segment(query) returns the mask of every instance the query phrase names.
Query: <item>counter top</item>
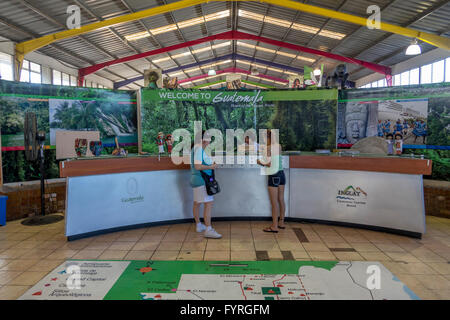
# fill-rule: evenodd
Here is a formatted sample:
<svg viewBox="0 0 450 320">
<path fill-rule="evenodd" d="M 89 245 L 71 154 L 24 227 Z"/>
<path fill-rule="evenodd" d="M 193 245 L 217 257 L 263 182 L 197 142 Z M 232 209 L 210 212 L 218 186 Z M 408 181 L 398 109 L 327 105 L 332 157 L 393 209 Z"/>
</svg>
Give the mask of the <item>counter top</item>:
<svg viewBox="0 0 450 320">
<path fill-rule="evenodd" d="M 318 155 L 311 153 L 306 153 L 308 154 L 283 156 L 289 160 L 286 168 L 322 169 L 329 170 L 340 170 L 363 171 L 424 175 L 430 175 L 432 168 L 432 160 L 393 156 L 387 157 L 381 157 L 361 155 L 356 156 L 322 155 Z M 77 159 L 60 162 L 60 178 L 69 177 L 134 172 L 170 170 L 186 170 L 190 169 L 190 165 L 175 165 L 168 156 L 162 156 L 159 160 L 158 156 L 150 156 L 111 157 L 87 158 Z M 233 166 L 227 166 L 227 168 L 233 168 Z"/>
</svg>

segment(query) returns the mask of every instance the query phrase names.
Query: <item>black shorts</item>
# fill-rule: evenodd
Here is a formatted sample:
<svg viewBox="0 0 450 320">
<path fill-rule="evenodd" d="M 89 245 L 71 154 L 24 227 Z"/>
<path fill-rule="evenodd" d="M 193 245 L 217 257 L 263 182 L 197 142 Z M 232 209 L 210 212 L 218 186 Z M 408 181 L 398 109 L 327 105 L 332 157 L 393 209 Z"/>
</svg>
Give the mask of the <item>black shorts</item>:
<svg viewBox="0 0 450 320">
<path fill-rule="evenodd" d="M 285 185 L 286 184 L 286 180 L 285 175 L 283 170 L 281 170 L 276 173 L 276 174 L 268 176 L 268 186 L 271 187 L 277 187 L 281 185 Z"/>
</svg>

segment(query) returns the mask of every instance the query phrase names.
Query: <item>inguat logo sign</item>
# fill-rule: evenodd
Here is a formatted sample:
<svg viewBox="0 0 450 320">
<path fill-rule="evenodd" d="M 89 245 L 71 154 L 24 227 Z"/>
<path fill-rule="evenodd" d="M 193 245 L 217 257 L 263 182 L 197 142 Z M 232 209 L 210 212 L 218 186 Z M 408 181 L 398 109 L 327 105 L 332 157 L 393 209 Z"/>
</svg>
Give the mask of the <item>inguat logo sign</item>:
<svg viewBox="0 0 450 320">
<path fill-rule="evenodd" d="M 345 196 L 358 197 L 362 196 L 367 197 L 367 193 L 362 189 L 359 187 L 354 188 L 353 186 L 349 186 L 343 190 L 338 190 L 338 195 L 341 196 Z"/>
</svg>

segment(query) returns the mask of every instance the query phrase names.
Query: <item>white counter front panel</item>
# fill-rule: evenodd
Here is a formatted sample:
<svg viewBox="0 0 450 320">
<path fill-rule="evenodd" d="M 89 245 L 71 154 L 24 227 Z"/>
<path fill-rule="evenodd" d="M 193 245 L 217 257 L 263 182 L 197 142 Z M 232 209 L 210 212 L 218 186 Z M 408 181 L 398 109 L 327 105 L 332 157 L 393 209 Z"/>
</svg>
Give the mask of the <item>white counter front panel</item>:
<svg viewBox="0 0 450 320">
<path fill-rule="evenodd" d="M 291 188 L 290 199 L 290 217 L 308 219 L 340 222 L 380 227 L 421 233 L 425 233 L 425 215 L 423 193 L 423 183 L 421 175 L 415 175 L 354 171 L 301 169 L 290 169 L 290 184 Z"/>
</svg>

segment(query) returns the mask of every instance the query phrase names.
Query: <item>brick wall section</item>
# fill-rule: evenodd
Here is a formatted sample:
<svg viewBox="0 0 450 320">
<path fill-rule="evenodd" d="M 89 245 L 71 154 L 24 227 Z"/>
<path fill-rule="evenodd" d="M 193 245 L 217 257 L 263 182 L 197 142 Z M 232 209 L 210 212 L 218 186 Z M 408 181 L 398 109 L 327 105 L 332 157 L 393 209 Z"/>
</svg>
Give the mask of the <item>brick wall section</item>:
<svg viewBox="0 0 450 320">
<path fill-rule="evenodd" d="M 436 216 L 450 218 L 450 182 L 444 181 L 424 180 L 424 190 L 425 206 L 426 214 Z"/>
<path fill-rule="evenodd" d="M 15 220 L 33 216 L 41 213 L 40 190 L 40 181 L 32 182 L 8 184 L 0 187 L 0 194 L 8 196 L 6 214 L 7 221 Z M 47 180 L 45 188 L 45 195 L 46 213 L 60 213 L 65 211 L 66 187 L 65 179 L 56 179 L 54 180 Z"/>
<path fill-rule="evenodd" d="M 7 208 L 7 220 L 9 221 L 28 217 L 40 212 L 40 186 L 39 182 L 30 182 L 32 183 L 10 184 L 0 187 L 0 194 L 8 195 Z M 426 214 L 429 215 L 450 218 L 450 182 L 442 181 L 424 180 L 424 193 Z M 66 189 L 65 179 L 57 179 L 53 180 L 49 180 L 46 185 L 46 213 L 63 213 L 65 209 Z"/>
</svg>

